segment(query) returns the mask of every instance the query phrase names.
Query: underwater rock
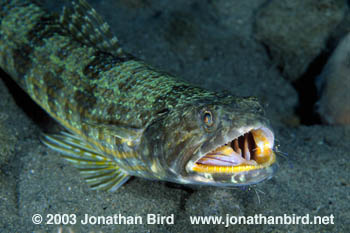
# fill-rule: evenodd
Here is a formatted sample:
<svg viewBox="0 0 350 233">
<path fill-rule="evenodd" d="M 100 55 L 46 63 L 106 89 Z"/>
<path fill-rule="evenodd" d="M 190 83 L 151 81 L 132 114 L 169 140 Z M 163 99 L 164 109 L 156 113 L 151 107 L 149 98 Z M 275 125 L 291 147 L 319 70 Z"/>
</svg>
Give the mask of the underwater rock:
<svg viewBox="0 0 350 233">
<path fill-rule="evenodd" d="M 343 18 L 347 9 L 347 5 L 346 0 L 271 0 L 258 11 L 256 21 L 256 38 L 260 41 L 267 47 L 274 62 L 278 65 L 285 77 L 289 80 L 294 81 L 304 73 L 309 65 L 319 54 L 325 46 L 329 34 L 333 31 Z"/>
<path fill-rule="evenodd" d="M 324 122 L 330 124 L 350 124 L 350 104 L 349 106 L 350 98 L 350 34 L 348 34 L 339 44 L 333 53 L 321 74 L 317 79 L 317 86 L 320 97 L 319 101 L 317 104 L 317 110 Z"/>
<path fill-rule="evenodd" d="M 342 20 L 335 29 L 330 35 L 327 41 L 327 48 L 333 49 L 331 51 L 336 48 L 339 43 L 350 31 L 350 13 L 348 10 Z M 327 50 L 326 52 L 328 52 Z"/>
<path fill-rule="evenodd" d="M 256 0 L 234 1 L 220 0 L 210 1 L 210 6 L 212 6 L 212 11 L 215 12 L 215 18 L 219 21 L 220 25 L 232 31 L 245 37 L 251 37 L 253 29 L 253 22 L 255 17 L 255 13 L 266 0 Z"/>
</svg>

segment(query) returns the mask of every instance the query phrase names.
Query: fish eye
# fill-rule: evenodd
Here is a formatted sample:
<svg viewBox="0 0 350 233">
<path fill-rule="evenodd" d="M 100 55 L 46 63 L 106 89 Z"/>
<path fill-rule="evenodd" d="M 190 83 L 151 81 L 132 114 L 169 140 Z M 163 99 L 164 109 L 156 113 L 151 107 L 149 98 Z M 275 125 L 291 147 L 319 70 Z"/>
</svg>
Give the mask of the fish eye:
<svg viewBox="0 0 350 233">
<path fill-rule="evenodd" d="M 207 125 L 205 126 L 209 126 L 209 127 L 213 125 L 214 122 L 213 119 L 212 113 L 209 111 L 205 111 L 203 117 L 203 122 Z"/>
</svg>

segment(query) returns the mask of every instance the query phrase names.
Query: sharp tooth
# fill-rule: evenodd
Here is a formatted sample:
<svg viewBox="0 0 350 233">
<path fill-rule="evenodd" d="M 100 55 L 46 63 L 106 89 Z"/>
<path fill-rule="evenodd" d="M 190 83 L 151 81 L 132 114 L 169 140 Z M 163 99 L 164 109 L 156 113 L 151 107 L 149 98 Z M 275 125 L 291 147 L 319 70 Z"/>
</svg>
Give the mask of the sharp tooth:
<svg viewBox="0 0 350 233">
<path fill-rule="evenodd" d="M 244 153 L 244 157 L 246 160 L 250 160 L 251 154 L 250 156 L 250 152 L 248 146 L 248 134 L 245 134 L 244 137 L 244 151 L 243 149 Z"/>
<path fill-rule="evenodd" d="M 238 139 L 234 139 L 233 146 L 233 147 L 236 153 L 237 152 L 239 154 L 241 154 L 241 149 L 239 148 Z"/>
</svg>

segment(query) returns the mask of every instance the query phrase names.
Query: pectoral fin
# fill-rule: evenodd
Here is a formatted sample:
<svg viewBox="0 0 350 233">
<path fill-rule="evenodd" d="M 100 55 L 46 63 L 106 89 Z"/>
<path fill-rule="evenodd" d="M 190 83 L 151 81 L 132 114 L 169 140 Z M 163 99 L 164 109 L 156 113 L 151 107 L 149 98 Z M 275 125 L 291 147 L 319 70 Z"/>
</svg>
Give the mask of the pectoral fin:
<svg viewBox="0 0 350 233">
<path fill-rule="evenodd" d="M 95 190 L 99 189 L 102 190 L 115 191 L 131 177 L 119 168 L 117 164 L 106 156 L 99 152 L 91 146 L 78 137 L 74 135 L 64 132 L 60 134 L 54 135 L 43 135 L 42 142 L 51 148 L 61 153 L 63 158 L 65 159 L 78 169 L 90 187 Z"/>
</svg>

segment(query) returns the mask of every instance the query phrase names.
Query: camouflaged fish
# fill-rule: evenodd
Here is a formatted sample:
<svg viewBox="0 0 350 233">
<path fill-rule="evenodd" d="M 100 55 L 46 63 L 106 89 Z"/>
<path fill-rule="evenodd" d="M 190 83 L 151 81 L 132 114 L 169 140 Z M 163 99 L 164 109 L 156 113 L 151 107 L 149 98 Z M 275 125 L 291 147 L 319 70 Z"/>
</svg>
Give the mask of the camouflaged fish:
<svg viewBox="0 0 350 233">
<path fill-rule="evenodd" d="M 271 177 L 277 168 L 274 150 L 274 134 L 269 127 L 261 106 L 254 97 L 239 98 L 206 90 L 193 86 L 165 73 L 157 70 L 123 51 L 116 38 L 110 31 L 108 24 L 83 0 L 73 1 L 59 17 L 49 13 L 33 1 L 22 0 L 2 0 L 0 4 L 0 66 L 44 109 L 69 131 L 56 135 L 46 135 L 43 140 L 46 145 L 62 153 L 64 158 L 77 167 L 90 186 L 94 189 L 116 190 L 131 176 L 188 184 L 223 186 L 234 186 L 254 184 Z"/>
</svg>

